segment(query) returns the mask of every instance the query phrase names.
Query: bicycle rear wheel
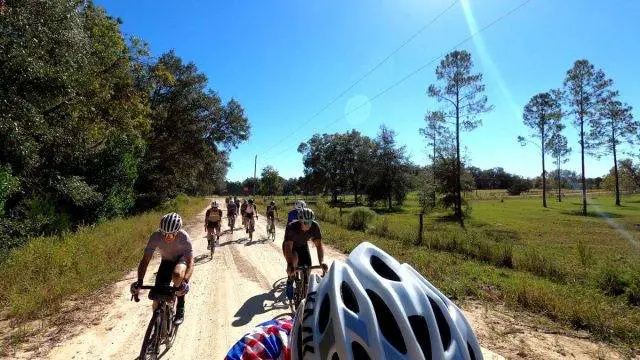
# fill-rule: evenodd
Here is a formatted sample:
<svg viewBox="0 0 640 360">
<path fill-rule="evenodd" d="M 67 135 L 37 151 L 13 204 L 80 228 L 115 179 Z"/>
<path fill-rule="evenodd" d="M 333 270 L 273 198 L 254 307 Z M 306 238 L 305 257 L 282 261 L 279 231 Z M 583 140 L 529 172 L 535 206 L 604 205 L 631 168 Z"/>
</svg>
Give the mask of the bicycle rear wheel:
<svg viewBox="0 0 640 360">
<path fill-rule="evenodd" d="M 158 359 L 159 351 L 159 344 L 161 336 L 161 320 L 160 315 L 158 311 L 154 311 L 153 315 L 148 325 L 143 342 L 138 360 L 154 360 Z"/>
</svg>

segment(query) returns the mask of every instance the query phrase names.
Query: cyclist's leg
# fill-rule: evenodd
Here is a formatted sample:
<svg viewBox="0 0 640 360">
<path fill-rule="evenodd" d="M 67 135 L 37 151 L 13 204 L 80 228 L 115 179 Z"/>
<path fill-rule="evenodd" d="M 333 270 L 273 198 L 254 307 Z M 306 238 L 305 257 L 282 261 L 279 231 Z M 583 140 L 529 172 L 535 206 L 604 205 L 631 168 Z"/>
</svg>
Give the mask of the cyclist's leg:
<svg viewBox="0 0 640 360">
<path fill-rule="evenodd" d="M 311 266 L 312 262 L 310 253 L 309 248 L 307 244 L 303 245 L 305 246 L 295 247 L 294 250 L 297 254 L 297 266 Z"/>
<path fill-rule="evenodd" d="M 176 264 L 174 261 L 162 260 L 160 264 L 156 275 L 155 282 L 154 286 L 159 287 L 166 287 L 171 285 L 172 277 L 172 273 L 174 268 Z M 155 300 L 157 293 L 153 288 L 149 293 L 149 298 L 154 300 L 153 303 L 153 309 L 155 310 L 159 303 Z"/>
<path fill-rule="evenodd" d="M 176 262 L 176 264 L 172 271 L 172 276 L 173 286 L 180 286 L 183 280 L 186 273 L 187 267 L 186 259 L 182 258 Z M 184 317 L 185 295 L 181 296 L 177 296 L 177 300 L 176 313 L 174 321 L 175 325 L 179 325 L 184 321 Z"/>
</svg>

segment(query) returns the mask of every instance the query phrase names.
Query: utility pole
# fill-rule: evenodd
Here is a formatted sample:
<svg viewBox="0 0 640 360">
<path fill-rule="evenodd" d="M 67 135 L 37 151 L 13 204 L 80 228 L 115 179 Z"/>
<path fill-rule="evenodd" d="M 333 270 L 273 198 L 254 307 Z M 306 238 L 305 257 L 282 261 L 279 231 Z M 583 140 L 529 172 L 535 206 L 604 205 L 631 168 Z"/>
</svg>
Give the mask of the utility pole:
<svg viewBox="0 0 640 360">
<path fill-rule="evenodd" d="M 255 155 L 254 165 L 253 190 L 253 194 L 251 195 L 255 196 L 256 190 L 256 186 L 257 178 L 256 180 L 257 162 L 257 155 Z"/>
</svg>

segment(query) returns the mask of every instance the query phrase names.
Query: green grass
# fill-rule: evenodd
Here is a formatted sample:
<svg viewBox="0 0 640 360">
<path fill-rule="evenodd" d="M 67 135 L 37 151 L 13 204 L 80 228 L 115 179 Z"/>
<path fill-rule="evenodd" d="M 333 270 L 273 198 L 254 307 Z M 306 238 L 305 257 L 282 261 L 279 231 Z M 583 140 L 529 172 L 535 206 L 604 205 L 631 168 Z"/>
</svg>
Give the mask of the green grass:
<svg viewBox="0 0 640 360">
<path fill-rule="evenodd" d="M 625 342 L 636 347 L 640 346 L 640 195 L 622 196 L 622 207 L 615 207 L 612 195 L 589 194 L 589 216 L 580 216 L 581 201 L 579 194 L 569 194 L 560 204 L 552 196 L 548 200 L 548 208 L 543 208 L 540 196 L 502 196 L 504 191 L 484 191 L 476 201 L 470 195 L 472 210 L 463 231 L 447 211 L 437 210 L 425 217 L 422 246 L 412 245 L 418 237 L 418 203 L 415 194 L 410 194 L 403 206 L 389 210 L 383 207 L 372 207 L 378 215 L 368 223 L 366 233 L 347 231 L 352 209 L 347 207 L 341 210 L 323 204 L 320 197 L 313 206 L 325 229 L 334 233 L 328 240 L 347 252 L 364 239 L 371 239 L 402 259 L 425 271 L 429 278 L 437 279 L 438 285 L 454 296 L 466 296 L 504 303 L 510 306 L 545 315 L 551 319 L 579 329 L 586 329 L 599 338 Z M 352 197 L 345 197 L 344 201 L 353 201 Z"/>
<path fill-rule="evenodd" d="M 606 296 L 595 288 L 584 286 L 578 283 L 560 283 L 526 272 L 495 266 L 470 258 L 463 254 L 446 252 L 429 249 L 427 245 L 417 246 L 410 242 L 391 239 L 349 230 L 327 222 L 322 222 L 323 241 L 347 253 L 354 249 L 361 241 L 369 241 L 384 249 L 401 262 L 407 262 L 413 266 L 447 295 L 456 301 L 469 298 L 504 304 L 516 310 L 523 310 L 544 315 L 550 319 L 571 328 L 587 330 L 600 339 L 635 347 L 640 344 L 640 308 L 630 306 L 620 297 L 614 298 Z"/>
<path fill-rule="evenodd" d="M 2 265 L 4 275 L 9 279 L 0 295 L 0 305 L 10 311 L 9 315 L 21 319 L 36 318 L 56 311 L 64 300 L 74 296 L 81 296 L 115 281 L 137 264 L 150 233 L 157 228 L 161 215 L 171 211 L 177 211 L 185 218 L 190 218 L 205 207 L 208 199 L 181 197 L 155 210 L 144 214 L 123 219 L 115 219 L 89 227 L 81 228 L 77 232 L 59 237 L 45 237 L 33 239 L 24 246 L 13 251 Z"/>
</svg>

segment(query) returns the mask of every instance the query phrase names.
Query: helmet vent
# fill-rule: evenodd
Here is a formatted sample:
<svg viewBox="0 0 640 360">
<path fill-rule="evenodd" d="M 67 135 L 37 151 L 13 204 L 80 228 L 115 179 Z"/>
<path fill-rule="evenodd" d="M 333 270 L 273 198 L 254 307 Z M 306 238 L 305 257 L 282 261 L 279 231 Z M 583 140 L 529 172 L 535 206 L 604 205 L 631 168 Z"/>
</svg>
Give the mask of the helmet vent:
<svg viewBox="0 0 640 360">
<path fill-rule="evenodd" d="M 430 304 L 432 308 L 435 317 L 439 332 L 442 344 L 445 351 L 450 347 L 451 343 L 451 331 L 449 325 L 444 316 L 441 309 L 438 305 L 433 299 L 429 297 Z"/>
<path fill-rule="evenodd" d="M 477 358 L 474 351 L 472 346 L 467 341 L 467 346 L 470 357 L 472 360 L 476 360 Z"/>
<path fill-rule="evenodd" d="M 399 282 L 401 281 L 400 277 L 381 259 L 374 255 L 370 260 L 371 265 L 378 275 L 388 280 Z"/>
<path fill-rule="evenodd" d="M 336 353 L 334 353 L 331 358 L 331 360 L 340 360 L 339 355 Z"/>
<path fill-rule="evenodd" d="M 426 321 L 424 317 L 419 315 L 413 315 L 408 317 L 408 319 L 414 335 L 423 353 L 425 359 L 432 359 L 432 353 L 429 330 Z"/>
<path fill-rule="evenodd" d="M 398 325 L 391 311 L 380 296 L 373 291 L 368 289 L 366 291 L 372 303 L 378 324 L 377 324 L 386 340 L 398 351 L 403 354 L 407 354 L 407 349 Z"/>
<path fill-rule="evenodd" d="M 348 309 L 355 313 L 359 313 L 359 306 L 355 296 L 351 288 L 347 283 L 343 281 L 340 288 L 341 292 L 341 297 L 343 302 Z"/>
<path fill-rule="evenodd" d="M 371 359 L 368 354 L 367 352 L 361 344 L 357 342 L 352 342 L 352 351 L 353 359 L 356 360 L 369 360 Z"/>
<path fill-rule="evenodd" d="M 329 321 L 330 313 L 330 299 L 327 293 L 323 298 L 321 303 L 320 308 L 318 315 L 318 325 L 320 334 L 324 333 Z"/>
</svg>

